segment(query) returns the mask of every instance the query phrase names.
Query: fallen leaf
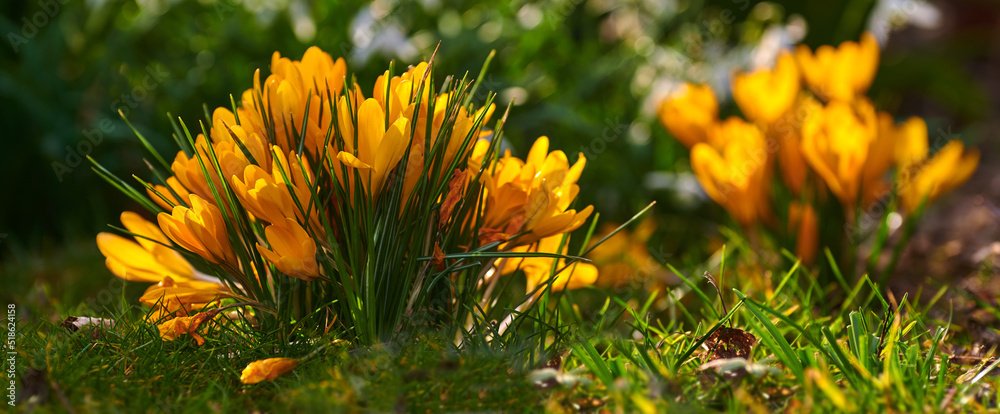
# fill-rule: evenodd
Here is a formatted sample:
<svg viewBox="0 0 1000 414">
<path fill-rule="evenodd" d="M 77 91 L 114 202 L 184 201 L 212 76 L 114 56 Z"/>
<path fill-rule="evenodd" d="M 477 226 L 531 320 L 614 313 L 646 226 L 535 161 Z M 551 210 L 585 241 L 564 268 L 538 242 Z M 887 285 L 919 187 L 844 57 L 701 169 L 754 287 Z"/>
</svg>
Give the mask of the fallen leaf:
<svg viewBox="0 0 1000 414">
<path fill-rule="evenodd" d="M 79 317 L 69 316 L 59 325 L 74 333 L 80 329 L 88 326 L 106 329 L 110 329 L 114 328 L 115 321 L 110 319 L 86 317 Z"/>
<path fill-rule="evenodd" d="M 709 362 L 718 359 L 743 358 L 747 359 L 753 346 L 757 344 L 757 340 L 755 336 L 741 329 L 735 328 L 721 327 L 711 334 L 705 342 L 710 351 L 710 355 Z"/>
</svg>

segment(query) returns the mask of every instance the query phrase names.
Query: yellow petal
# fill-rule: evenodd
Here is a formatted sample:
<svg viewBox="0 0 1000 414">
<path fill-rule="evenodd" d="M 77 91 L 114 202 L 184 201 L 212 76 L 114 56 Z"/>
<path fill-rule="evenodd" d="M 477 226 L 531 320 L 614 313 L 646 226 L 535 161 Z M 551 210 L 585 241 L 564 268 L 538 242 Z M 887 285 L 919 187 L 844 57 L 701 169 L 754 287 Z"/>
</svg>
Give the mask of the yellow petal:
<svg viewBox="0 0 1000 414">
<path fill-rule="evenodd" d="M 337 158 L 339 160 L 343 163 L 351 167 L 359 169 L 367 170 L 372 168 L 372 166 L 362 161 L 353 155 L 347 152 L 341 151 L 343 152 L 338 153 Z"/>
<path fill-rule="evenodd" d="M 161 279 L 146 280 L 140 275 L 128 271 L 129 268 L 136 269 L 144 272 L 161 273 L 166 273 L 170 271 L 156 261 L 150 252 L 137 243 L 123 237 L 109 233 L 100 233 L 97 237 L 98 248 L 104 256 L 115 260 L 116 264 L 122 264 L 126 269 L 121 276 L 125 280 L 156 283 Z"/>
<path fill-rule="evenodd" d="M 145 237 L 136 238 L 138 243 L 148 250 L 160 244 L 171 245 L 170 241 L 162 232 L 158 226 L 140 216 L 136 213 L 130 211 L 126 211 L 121 214 L 121 221 L 125 228 L 131 232 Z"/>
<path fill-rule="evenodd" d="M 408 137 L 404 136 L 404 132 L 407 128 L 408 120 L 405 118 L 400 118 L 389 127 L 375 155 L 373 167 L 377 175 L 377 179 L 373 179 L 372 186 L 373 193 L 380 190 L 384 176 L 398 164 L 405 152 L 408 145 Z"/>
<path fill-rule="evenodd" d="M 684 84 L 659 104 L 658 112 L 658 118 L 667 130 L 687 147 L 691 147 L 696 143 L 705 141 L 708 128 L 718 120 L 718 103 L 712 90 L 706 85 Z"/>
<path fill-rule="evenodd" d="M 542 165 L 547 156 L 549 145 L 549 139 L 545 136 L 540 136 L 533 144 L 525 161 L 527 164 Z"/>
<path fill-rule="evenodd" d="M 553 283 L 553 291 L 568 290 L 574 290 L 593 285 L 598 280 L 598 270 L 596 266 L 588 263 L 575 263 L 568 269 L 558 274 L 556 279 Z"/>
<path fill-rule="evenodd" d="M 271 358 L 252 362 L 243 370 L 240 379 L 243 384 L 255 384 L 264 381 L 272 381 L 277 377 L 291 371 L 300 364 L 299 360 L 290 358 Z"/>
<path fill-rule="evenodd" d="M 896 133 L 895 148 L 895 161 L 900 167 L 900 169 L 905 169 L 927 158 L 928 154 L 928 134 L 926 122 L 922 118 L 916 117 L 912 117 L 903 123 L 899 128 L 894 131 Z"/>
<path fill-rule="evenodd" d="M 716 150 L 707 144 L 699 143 L 694 146 L 691 151 L 691 167 L 699 182 L 711 198 L 720 204 L 728 201 L 728 195 L 721 190 L 716 182 L 716 177 L 725 175 L 724 168 L 725 162 Z"/>
<path fill-rule="evenodd" d="M 747 74 L 738 74 L 733 77 L 732 82 L 733 97 L 744 114 L 750 120 L 768 123 L 772 123 L 776 121 L 792 107 L 800 91 L 799 72 L 793 57 L 789 52 L 782 52 L 776 61 L 773 69 L 763 69 Z"/>
<path fill-rule="evenodd" d="M 376 100 L 369 98 L 363 102 L 358 111 L 357 117 L 358 127 L 358 150 L 357 157 L 367 163 L 372 163 L 374 160 L 374 153 L 379 146 L 385 133 L 385 114 L 382 108 Z"/>
</svg>

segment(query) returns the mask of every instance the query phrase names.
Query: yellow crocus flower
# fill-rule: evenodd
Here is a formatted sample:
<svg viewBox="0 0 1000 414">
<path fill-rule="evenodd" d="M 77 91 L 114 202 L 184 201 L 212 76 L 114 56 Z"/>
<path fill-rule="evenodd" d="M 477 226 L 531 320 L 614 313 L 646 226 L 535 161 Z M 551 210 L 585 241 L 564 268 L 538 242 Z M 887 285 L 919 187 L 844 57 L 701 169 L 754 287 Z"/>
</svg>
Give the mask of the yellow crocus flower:
<svg viewBox="0 0 1000 414">
<path fill-rule="evenodd" d="M 967 180 L 974 172 L 978 164 L 980 155 L 978 150 L 965 151 L 962 142 L 957 140 L 951 140 L 929 159 L 904 171 L 900 180 L 899 194 L 902 206 L 905 211 L 912 213 L 918 209 L 925 199 L 929 202 L 959 186 Z"/>
<path fill-rule="evenodd" d="M 282 221 L 273 223 L 265 228 L 265 236 L 272 249 L 267 248 L 259 243 L 255 246 L 262 256 L 279 270 L 287 275 L 307 281 L 311 281 L 319 276 L 319 269 L 315 258 L 317 250 L 316 244 L 312 237 L 294 219 L 288 218 Z"/>
<path fill-rule="evenodd" d="M 819 248 L 818 219 L 816 212 L 812 205 L 799 203 L 798 201 L 792 201 L 789 207 L 788 231 L 797 234 L 795 253 L 800 258 L 803 264 L 808 265 L 813 263 Z"/>
<path fill-rule="evenodd" d="M 470 154 L 470 156 L 467 162 L 467 168 L 470 173 L 469 179 L 473 178 L 482 169 L 483 165 L 486 161 L 485 157 L 491 146 L 490 140 L 481 139 L 476 141 Z"/>
<path fill-rule="evenodd" d="M 234 140 L 215 142 L 213 145 L 222 173 L 222 177 L 231 177 L 235 175 L 241 175 L 244 171 L 246 167 L 253 164 Z M 255 133 L 248 135 L 246 131 L 240 126 L 231 127 L 231 129 L 237 137 L 247 148 L 254 160 L 260 166 L 266 170 L 270 168 L 271 164 L 271 154 L 267 151 L 268 147 L 264 139 Z"/>
<path fill-rule="evenodd" d="M 275 146 L 271 148 L 276 162 L 272 163 L 272 176 L 275 183 L 286 185 L 288 189 L 295 198 L 301 205 L 301 209 L 296 205 L 294 209 L 296 215 L 287 217 L 296 217 L 301 221 L 305 220 L 303 210 L 309 210 L 309 225 L 320 234 L 325 234 L 319 218 L 318 201 L 313 199 L 313 188 L 317 187 L 308 158 L 301 156 L 292 151 L 285 153 L 279 152 L 279 147 Z"/>
<path fill-rule="evenodd" d="M 425 61 L 410 67 L 402 74 L 389 78 L 388 70 L 378 77 L 373 87 L 372 96 L 389 114 L 390 121 L 394 121 L 402 116 L 412 119 L 418 116 L 423 119 L 419 124 L 416 133 L 423 134 L 426 127 L 427 110 L 431 87 L 431 78 L 427 76 L 428 65 Z M 417 92 L 421 89 L 422 94 L 420 98 L 421 112 L 414 116 L 412 105 L 417 99 Z M 410 109 L 406 114 L 403 109 Z M 424 82 L 423 86 L 418 85 L 422 81 Z"/>
<path fill-rule="evenodd" d="M 768 217 L 767 196 L 768 158 L 764 139 L 762 134 L 756 126 L 735 117 L 713 127 L 710 138 L 717 146 L 701 143 L 696 144 L 691 150 L 691 166 L 700 183 L 710 197 L 722 206 L 742 225 L 748 225 L 758 218 Z"/>
<path fill-rule="evenodd" d="M 808 166 L 802 151 L 802 139 L 801 134 L 803 121 L 811 112 L 822 110 L 822 105 L 808 93 L 801 92 L 796 100 L 794 106 L 776 121 L 765 126 L 765 133 L 769 140 L 768 147 L 777 144 L 777 159 L 782 180 L 795 196 L 800 194 L 805 184 L 808 171 Z"/>
<path fill-rule="evenodd" d="M 158 284 L 150 286 L 139 299 L 140 303 L 162 310 L 168 313 L 180 315 L 187 315 L 204 308 L 210 303 L 233 296 L 228 288 L 218 283 L 186 280 L 176 281 L 169 276 L 163 278 Z"/>
<path fill-rule="evenodd" d="M 287 218 L 295 218 L 299 220 L 306 220 L 302 210 L 309 209 L 309 225 L 320 234 L 325 234 L 319 216 L 317 202 L 312 199 L 312 187 L 314 182 L 308 161 L 290 152 L 286 158 L 280 147 L 273 145 L 271 155 L 278 161 L 273 163 L 271 173 L 256 165 L 247 165 L 243 171 L 242 179 L 235 175 L 231 177 L 232 189 L 243 207 L 255 217 L 270 223 L 282 222 Z"/>
<path fill-rule="evenodd" d="M 865 93 L 871 84 L 879 65 L 879 47 L 874 36 L 867 32 L 862 35 L 860 42 L 846 41 L 835 48 L 829 45 L 820 46 L 814 53 L 805 45 L 798 45 L 795 56 L 806 82 L 815 93 L 826 100 L 839 100 L 848 102 Z"/>
<path fill-rule="evenodd" d="M 405 153 L 409 142 L 409 120 L 405 118 L 399 118 L 386 128 L 385 123 L 385 113 L 376 99 L 367 99 L 361 104 L 357 114 L 357 152 L 351 151 L 353 144 L 349 145 L 347 150 L 338 152 L 337 159 L 344 164 L 355 169 L 370 197 L 375 198 L 381 190 L 386 176 L 394 169 Z M 355 138 L 347 136 L 344 142 L 350 142 Z M 353 178 L 348 177 L 349 182 L 353 185 Z"/>
<path fill-rule="evenodd" d="M 194 149 L 197 153 L 190 157 L 183 151 L 179 151 L 171 165 L 171 169 L 177 179 L 190 193 L 195 194 L 204 199 L 213 199 L 212 185 L 218 191 L 222 189 L 220 177 L 213 165 L 209 156 L 208 143 L 203 135 L 199 134 L 196 139 Z M 213 183 L 210 184 L 205 174 L 206 170 Z"/>
<path fill-rule="evenodd" d="M 685 83 L 665 99 L 658 108 L 658 116 L 660 121 L 669 132 L 686 146 L 690 148 L 697 143 L 705 141 L 707 132 L 710 126 L 717 122 L 719 108 L 717 100 L 711 88 L 706 85 L 697 85 Z"/>
<path fill-rule="evenodd" d="M 254 88 L 245 91 L 242 96 L 242 108 L 237 112 L 245 128 L 250 128 L 261 136 L 267 136 L 268 126 L 273 130 L 276 142 L 285 152 L 297 149 L 297 140 L 300 134 L 305 133 L 305 147 L 315 154 L 321 153 L 328 129 L 332 120 L 329 103 L 325 100 L 330 96 L 337 96 L 344 87 L 346 64 L 342 58 L 335 60 L 317 47 L 310 47 L 305 53 L 301 61 L 294 61 L 275 52 L 272 56 L 270 67 L 272 73 L 261 83 L 259 69 L 254 76 Z M 257 96 L 262 98 L 263 102 L 258 102 Z"/>
<path fill-rule="evenodd" d="M 895 151 L 898 132 L 892 116 L 884 112 L 880 112 L 877 117 L 878 131 L 876 136 L 870 144 L 862 175 L 862 185 L 861 194 L 863 207 L 869 206 L 889 191 L 889 184 L 883 179 L 887 171 L 892 167 L 895 157 Z"/>
<path fill-rule="evenodd" d="M 154 188 L 160 195 L 147 189 L 151 199 L 165 209 L 172 210 L 172 205 L 181 205 L 169 190 L 172 189 L 184 199 L 184 204 L 188 204 L 187 195 L 193 193 L 205 199 L 213 199 L 212 186 L 221 193 L 223 188 L 221 178 L 242 174 L 244 169 L 252 163 L 237 143 L 237 139 L 243 145 L 258 164 L 267 168 L 272 163 L 266 142 L 263 136 L 236 123 L 236 117 L 226 108 L 217 108 L 213 114 L 213 125 L 210 131 L 211 141 L 207 140 L 203 134 L 199 134 L 195 141 L 196 154 L 189 157 L 183 150 L 178 152 L 171 166 L 174 176 L 167 179 L 168 187 L 156 184 Z M 209 156 L 209 145 L 211 145 L 222 172 L 221 176 Z M 212 180 L 211 185 L 206 177 L 206 171 Z"/>
<path fill-rule="evenodd" d="M 393 123 L 403 118 L 409 121 L 403 135 L 409 146 L 409 156 L 406 162 L 407 167 L 404 176 L 403 202 L 406 202 L 421 177 L 431 176 L 432 172 L 424 171 L 425 157 L 425 147 L 433 148 L 438 145 L 438 139 L 444 139 L 444 154 L 441 164 L 442 171 L 436 172 L 440 178 L 444 176 L 453 160 L 463 154 L 458 153 L 465 139 L 471 136 L 472 140 L 465 149 L 466 153 L 472 150 L 475 139 L 481 135 L 483 127 L 493 114 L 496 105 L 480 108 L 471 115 L 465 107 L 456 107 L 457 94 L 453 92 L 434 96 L 430 96 L 431 80 L 428 72 L 430 68 L 425 61 L 415 66 L 410 66 L 406 72 L 390 78 L 388 71 L 379 76 L 372 91 L 373 97 L 387 114 L 389 122 Z M 441 129 L 448 117 L 453 124 L 450 134 L 441 134 Z M 353 126 L 345 125 L 349 119 L 343 114 L 341 118 L 342 130 L 350 130 Z M 473 131 L 476 121 L 482 117 L 480 125 Z M 353 142 L 347 142 L 349 153 Z M 427 144 L 425 135 L 430 137 L 431 142 Z M 433 113 L 429 113 L 432 102 L 434 107 Z M 462 169 L 464 165 L 456 165 L 456 169 Z M 416 96 L 422 87 L 421 97 Z M 421 88 L 420 81 L 425 82 Z"/>
<path fill-rule="evenodd" d="M 875 111 L 870 102 L 860 98 L 853 106 L 839 101 L 830 102 L 821 110 L 810 113 L 805 120 L 802 129 L 802 152 L 812 168 L 823 180 L 844 205 L 853 205 L 857 200 L 862 178 L 862 172 L 868 156 L 870 146 L 877 133 L 877 124 Z"/>
<path fill-rule="evenodd" d="M 492 105 L 478 109 L 475 113 L 470 115 L 464 107 L 458 109 L 450 136 L 445 137 L 445 149 L 441 164 L 442 170 L 446 170 L 456 157 L 462 158 L 459 151 L 466 138 L 470 136 L 471 140 L 464 152 L 469 155 L 480 144 L 475 140 L 483 134 L 483 126 L 492 115 L 496 106 Z M 408 199 L 419 178 L 431 174 L 424 171 L 423 167 L 426 161 L 424 152 L 426 144 L 423 139 L 424 132 L 414 131 L 404 178 L 404 185 L 403 198 L 404 202 Z M 435 107 L 435 116 L 433 122 L 431 149 L 437 144 L 438 136 L 447 111 L 447 95 L 441 95 Z M 475 157 L 470 157 L 468 165 L 476 165 Z M 473 131 L 476 122 L 481 116 L 482 120 L 478 128 Z M 414 113 L 412 106 L 404 112 L 410 114 Z M 456 164 L 456 169 L 461 169 L 464 165 Z M 417 122 L 426 122 L 422 116 Z M 441 171 L 438 176 L 443 177 L 445 171 Z M 477 166 L 469 171 L 479 171 Z M 488 143 L 480 148 L 488 148 Z M 424 131 L 425 126 L 418 126 Z"/>
<path fill-rule="evenodd" d="M 228 109 L 224 107 L 217 107 L 212 113 L 212 122 L 210 126 L 209 133 L 212 142 L 214 143 L 233 140 L 230 128 L 235 126 L 239 126 L 236 120 L 236 116 Z"/>
<path fill-rule="evenodd" d="M 121 220 L 127 230 L 143 237 L 135 237 L 133 241 L 115 234 L 103 232 L 97 235 L 97 244 L 99 249 L 106 258 L 106 265 L 115 275 L 125 280 L 152 283 L 158 283 L 165 275 L 178 280 L 194 280 L 195 272 L 193 266 L 178 253 L 169 247 L 173 245 L 155 224 L 144 219 L 134 212 L 126 211 L 121 214 Z"/>
<path fill-rule="evenodd" d="M 926 123 L 921 117 L 912 117 L 894 129 L 896 135 L 894 152 L 895 154 L 894 160 L 897 165 L 899 170 L 906 170 L 911 166 L 924 160 L 928 154 L 928 132 Z"/>
<path fill-rule="evenodd" d="M 243 370 L 240 379 L 243 384 L 255 384 L 264 381 L 271 381 L 279 376 L 291 371 L 300 364 L 300 360 L 289 358 L 269 358 L 263 360 L 253 361 Z"/>
<path fill-rule="evenodd" d="M 321 89 L 328 88 L 333 95 L 339 94 L 344 85 L 344 81 L 347 71 L 346 62 L 342 57 L 335 60 L 327 53 L 318 47 L 312 46 L 305 51 L 301 61 L 291 61 L 297 71 L 301 73 L 302 78 L 306 85 L 316 86 Z M 272 67 L 276 66 L 273 63 L 276 57 L 281 57 L 276 52 L 272 57 Z"/>
<path fill-rule="evenodd" d="M 215 264 L 226 265 L 237 268 L 238 261 L 230 243 L 221 212 L 215 205 L 207 202 L 197 195 L 190 195 L 192 207 L 178 206 L 174 207 L 171 214 L 161 213 L 157 216 L 159 226 L 168 237 L 180 246 L 198 255 Z"/>
<path fill-rule="evenodd" d="M 296 217 L 296 207 L 287 186 L 274 180 L 273 176 L 257 165 L 249 165 L 244 169 L 242 181 L 237 175 L 230 178 L 233 190 L 243 207 L 254 216 L 269 223 L 281 222 L 288 217 Z"/>
<path fill-rule="evenodd" d="M 248 159 L 236 141 L 244 145 L 256 163 L 266 169 L 270 167 L 271 161 L 266 136 L 238 124 L 235 115 L 227 108 L 219 107 L 212 113 L 212 129 L 210 130 L 211 140 L 225 177 L 241 173 L 244 167 L 250 163 Z M 230 156 L 237 157 L 230 161 Z M 240 164 L 232 164 L 236 160 Z"/>
<path fill-rule="evenodd" d="M 768 124 L 773 123 L 793 107 L 800 92 L 800 75 L 792 54 L 786 51 L 780 54 L 775 63 L 773 69 L 763 69 L 748 73 L 739 73 L 734 75 L 732 79 L 732 91 L 733 97 L 739 107 L 748 120 Z"/>
<path fill-rule="evenodd" d="M 122 213 L 121 220 L 127 230 L 137 235 L 133 241 L 117 235 L 108 233 L 100 233 L 97 237 L 98 247 L 106 257 L 106 265 L 116 276 L 129 281 L 153 283 L 141 297 L 140 302 L 154 307 L 155 313 L 162 316 L 185 315 L 205 306 L 212 301 L 231 296 L 229 289 L 217 278 L 200 273 L 177 252 L 172 249 L 173 244 L 157 225 L 132 212 L 127 211 Z"/>
<path fill-rule="evenodd" d="M 598 269 L 599 277 L 597 284 L 605 287 L 618 288 L 631 281 L 636 280 L 641 282 L 647 279 L 658 280 L 667 276 L 667 271 L 649 252 L 649 240 L 656 228 L 655 220 L 650 216 L 641 221 L 632 232 L 624 228 L 594 248 L 594 244 L 615 230 L 619 226 L 611 223 L 602 225 L 600 231 L 592 237 L 590 247 L 594 249 L 587 255 Z"/>
<path fill-rule="evenodd" d="M 166 179 L 167 186 L 161 185 L 153 185 L 153 189 L 147 189 L 147 193 L 151 200 L 166 210 L 172 210 L 173 206 L 180 205 L 190 205 L 189 199 L 190 193 L 178 180 L 174 175 Z M 172 189 L 182 199 L 178 200 L 171 191 Z"/>
<path fill-rule="evenodd" d="M 413 126 L 413 145 L 424 145 L 427 132 L 427 121 L 431 122 L 430 139 L 436 140 L 447 116 L 456 106 L 457 93 L 453 92 L 434 96 L 430 96 L 431 82 L 428 72 L 429 66 L 425 61 L 415 66 L 410 66 L 407 71 L 400 75 L 389 78 L 388 70 L 378 77 L 372 92 L 373 97 L 387 113 L 390 123 L 401 117 L 408 118 Z M 449 153 L 455 153 L 478 116 L 485 113 L 484 122 L 490 119 L 495 107 L 492 103 L 489 107 L 480 108 L 475 114 L 469 114 L 465 107 L 458 107 L 458 114 L 453 114 L 455 126 L 446 144 Z M 428 114 L 431 99 L 434 104 L 434 114 Z M 422 95 L 418 100 L 417 92 L 422 88 Z M 419 84 L 421 80 L 425 83 L 421 88 Z M 446 159 L 445 166 L 449 163 L 451 159 Z M 437 142 L 432 141 L 431 147 Z"/>
<path fill-rule="evenodd" d="M 526 257 L 524 258 L 512 258 L 505 261 L 500 271 L 501 276 L 513 273 L 517 270 L 522 270 L 526 276 L 527 292 L 530 293 L 540 286 L 552 282 L 551 291 L 572 290 L 592 285 L 597 281 L 598 273 L 596 266 L 588 263 L 575 263 L 564 270 L 566 259 L 561 259 L 538 257 Z M 568 237 L 561 251 L 558 249 L 563 237 L 562 234 L 544 238 L 533 244 L 515 247 L 511 251 L 518 252 L 537 252 L 566 254 L 568 250 Z M 555 261 L 556 271 L 560 271 L 553 280 L 552 273 L 552 266 Z"/>
<path fill-rule="evenodd" d="M 549 142 L 545 136 L 536 139 L 525 162 L 510 155 L 509 150 L 491 170 L 484 173 L 482 179 L 485 186 L 486 206 L 483 219 L 483 227 L 489 231 L 496 231 L 509 236 L 519 233 L 523 233 L 515 242 L 519 245 L 526 245 L 547 237 L 572 231 L 579 227 L 592 212 L 594 206 L 588 206 L 579 212 L 568 208 L 579 192 L 577 182 L 587 160 L 581 153 L 574 166 L 569 165 L 566 155 L 561 151 L 548 152 Z"/>
</svg>

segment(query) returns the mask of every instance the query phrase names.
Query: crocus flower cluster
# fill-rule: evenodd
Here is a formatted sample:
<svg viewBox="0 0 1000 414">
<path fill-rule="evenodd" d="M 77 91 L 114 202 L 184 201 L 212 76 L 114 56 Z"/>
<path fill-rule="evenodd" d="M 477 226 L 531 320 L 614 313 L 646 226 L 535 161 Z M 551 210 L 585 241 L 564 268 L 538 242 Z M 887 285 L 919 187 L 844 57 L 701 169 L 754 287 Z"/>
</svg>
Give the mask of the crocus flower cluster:
<svg viewBox="0 0 1000 414">
<path fill-rule="evenodd" d="M 772 67 L 735 73 L 731 80 L 732 97 L 744 116 L 719 120 L 719 104 L 710 86 L 685 84 L 662 102 L 658 115 L 667 130 L 690 149 L 691 167 L 708 195 L 745 228 L 761 222 L 796 241 L 796 253 L 808 263 L 819 248 L 817 207 L 832 195 L 842 207 L 843 215 L 851 225 L 861 213 L 883 200 L 896 200 L 901 212 L 913 214 L 923 205 L 967 180 L 978 164 L 978 151 L 966 151 L 959 140 L 929 144 L 926 123 L 916 116 L 898 124 L 889 113 L 878 111 L 865 95 L 877 71 L 880 53 L 875 38 L 866 32 L 859 42 L 847 41 L 836 47 L 822 46 L 814 51 L 803 45 L 779 55 Z M 786 193 L 786 209 L 774 210 L 777 192 Z M 776 169 L 783 185 L 779 191 L 771 184 Z"/>
<path fill-rule="evenodd" d="M 432 65 L 423 62 L 396 75 L 387 69 L 367 91 L 347 76 L 346 63 L 313 46 L 297 61 L 274 53 L 269 77 L 254 73 L 253 87 L 243 92 L 231 108 L 217 108 L 195 136 L 182 121 L 174 134 L 180 149 L 170 162 L 154 153 L 162 165 L 155 183 L 142 182 L 139 190 L 109 175 L 105 176 L 151 212 L 147 215 L 127 211 L 120 217 L 127 234 L 100 233 L 96 240 L 113 274 L 126 280 L 152 284 L 141 298 L 165 341 L 188 336 L 201 345 L 219 323 L 270 324 L 271 328 L 308 316 L 325 320 L 324 326 L 337 326 L 361 344 L 384 340 L 400 327 L 405 316 L 434 305 L 432 312 L 461 312 L 475 307 L 457 301 L 483 286 L 486 275 L 526 274 L 528 294 L 549 283 L 552 291 L 586 286 L 596 281 L 596 267 L 565 261 L 568 234 L 582 225 L 594 209 L 571 209 L 579 190 L 577 181 L 586 162 L 582 153 L 572 165 L 563 151 L 549 151 L 549 138 L 538 138 L 525 159 L 499 153 L 500 127 L 486 128 L 494 112 L 492 96 L 478 109 L 471 101 L 473 81 L 451 79 L 436 91 Z M 243 382 L 259 382 L 298 364 L 276 359 L 252 364 L 243 373 Z M 422 295 L 450 296 L 427 306 Z M 562 270 L 551 275 L 554 260 Z M 517 260 L 518 251 L 530 257 Z"/>
</svg>

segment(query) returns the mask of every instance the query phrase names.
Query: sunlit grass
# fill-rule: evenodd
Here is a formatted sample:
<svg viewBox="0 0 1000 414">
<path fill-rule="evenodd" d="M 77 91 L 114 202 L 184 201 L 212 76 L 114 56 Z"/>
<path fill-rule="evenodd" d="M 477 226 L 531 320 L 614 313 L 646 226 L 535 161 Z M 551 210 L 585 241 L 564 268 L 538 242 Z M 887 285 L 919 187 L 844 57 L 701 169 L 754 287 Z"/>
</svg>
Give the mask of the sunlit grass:
<svg viewBox="0 0 1000 414">
<path fill-rule="evenodd" d="M 996 365 L 992 350 L 954 356 L 955 350 L 972 347 L 972 341 L 948 322 L 929 316 L 949 308 L 941 301 L 946 289 L 921 302 L 920 295 L 896 297 L 865 278 L 850 282 L 848 291 L 820 284 L 797 263 L 765 273 L 734 255 L 722 256 L 723 269 L 712 269 L 722 288 L 725 311 L 715 290 L 706 278 L 676 269 L 686 280 L 682 285 L 636 302 L 609 296 L 605 303 L 584 301 L 590 308 L 564 311 L 566 324 L 553 328 L 559 338 L 544 355 L 527 350 L 538 350 L 537 338 L 527 337 L 497 345 L 468 343 L 460 352 L 450 340 L 431 330 L 420 330 L 373 347 L 355 347 L 330 336 L 279 342 L 276 335 L 254 335 L 251 340 L 220 328 L 205 330 L 206 344 L 198 348 L 190 338 L 165 343 L 127 299 L 97 313 L 118 321 L 114 329 L 84 328 L 74 333 L 52 322 L 31 321 L 22 326 L 18 352 L 27 380 L 20 392 L 23 406 L 62 412 L 66 406 L 85 411 L 127 410 L 205 411 L 262 410 L 486 411 L 490 410 L 545 411 L 609 409 L 615 412 L 664 412 L 668 410 L 871 412 L 979 411 L 997 406 L 997 378 L 989 374 Z M 274 381 L 249 386 L 239 383 L 240 370 L 250 361 L 279 356 L 298 358 L 308 356 L 298 369 Z M 707 366 L 713 355 L 705 339 L 721 328 L 745 330 L 757 339 L 747 359 L 718 360 Z"/>
</svg>

